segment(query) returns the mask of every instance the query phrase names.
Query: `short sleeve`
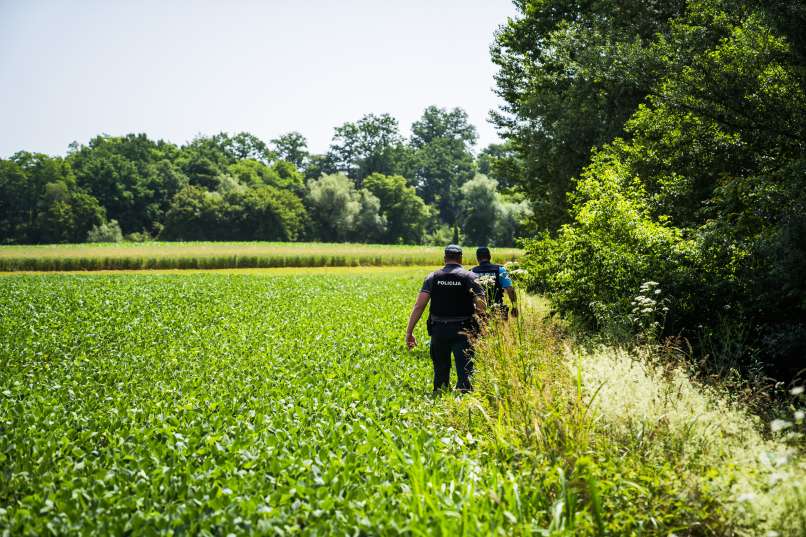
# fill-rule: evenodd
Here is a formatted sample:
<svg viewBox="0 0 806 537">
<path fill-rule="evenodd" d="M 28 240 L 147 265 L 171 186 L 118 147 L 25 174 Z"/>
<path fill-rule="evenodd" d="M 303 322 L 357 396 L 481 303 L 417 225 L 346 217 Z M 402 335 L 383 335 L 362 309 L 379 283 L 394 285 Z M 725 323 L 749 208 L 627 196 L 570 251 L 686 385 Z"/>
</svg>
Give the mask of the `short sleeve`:
<svg viewBox="0 0 806 537">
<path fill-rule="evenodd" d="M 421 288 L 420 292 L 424 292 L 430 294 L 431 295 L 433 278 L 434 274 L 430 273 L 425 279 Z"/>
<path fill-rule="evenodd" d="M 512 287 L 513 283 L 505 267 L 500 265 L 499 270 L 499 280 L 502 288 L 506 289 Z"/>
</svg>

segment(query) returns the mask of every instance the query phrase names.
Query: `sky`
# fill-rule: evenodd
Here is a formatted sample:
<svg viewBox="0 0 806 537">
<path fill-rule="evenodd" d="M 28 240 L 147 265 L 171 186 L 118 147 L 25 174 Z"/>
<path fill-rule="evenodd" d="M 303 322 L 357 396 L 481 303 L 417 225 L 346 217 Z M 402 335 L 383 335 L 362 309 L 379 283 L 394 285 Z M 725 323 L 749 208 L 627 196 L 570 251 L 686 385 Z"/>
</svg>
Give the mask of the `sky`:
<svg viewBox="0 0 806 537">
<path fill-rule="evenodd" d="M 516 13 L 511 0 L 219 0 L 105 1 L 0 0 L 0 157 L 4 158 L 21 149 L 63 156 L 72 140 L 84 143 L 97 134 L 121 135 L 135 132 L 181 144 L 200 134 L 248 131 L 266 141 L 288 131 L 300 131 L 313 152 L 326 152 L 335 127 L 369 113 L 389 113 L 398 119 L 404 136 L 427 105 L 464 108 L 480 134 L 477 149 L 499 140 L 487 114 L 501 103 L 493 91 L 495 67 L 490 60 L 489 48 L 496 28 Z"/>
</svg>

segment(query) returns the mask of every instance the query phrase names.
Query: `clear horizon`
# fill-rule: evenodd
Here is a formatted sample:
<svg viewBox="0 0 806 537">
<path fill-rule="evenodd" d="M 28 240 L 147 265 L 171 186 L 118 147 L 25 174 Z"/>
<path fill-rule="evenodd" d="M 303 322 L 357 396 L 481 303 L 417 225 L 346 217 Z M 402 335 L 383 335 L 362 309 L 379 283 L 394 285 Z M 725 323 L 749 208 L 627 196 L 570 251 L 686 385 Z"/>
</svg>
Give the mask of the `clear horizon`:
<svg viewBox="0 0 806 537">
<path fill-rule="evenodd" d="M 248 131 L 266 141 L 293 130 L 303 133 L 312 152 L 326 152 L 334 127 L 370 113 L 388 113 L 398 119 L 402 133 L 408 137 L 410 124 L 430 105 L 464 108 L 480 134 L 477 149 L 499 140 L 487 119 L 489 111 L 498 107 L 499 100 L 493 92 L 495 70 L 488 53 L 495 29 L 516 12 L 510 0 L 438 1 L 413 0 L 403 7 L 369 0 L 351 0 L 336 6 L 319 0 L 304 4 L 278 0 L 264 3 L 244 0 L 220 5 L 212 2 L 176 2 L 169 5 L 150 0 L 134 6 L 90 1 L 71 4 L 48 1 L 31 4 L 0 0 L 0 122 L 0 158 L 7 158 L 20 149 L 63 156 L 73 140 L 85 144 L 97 134 L 121 135 L 144 132 L 151 138 L 183 144 L 199 134 Z"/>
</svg>

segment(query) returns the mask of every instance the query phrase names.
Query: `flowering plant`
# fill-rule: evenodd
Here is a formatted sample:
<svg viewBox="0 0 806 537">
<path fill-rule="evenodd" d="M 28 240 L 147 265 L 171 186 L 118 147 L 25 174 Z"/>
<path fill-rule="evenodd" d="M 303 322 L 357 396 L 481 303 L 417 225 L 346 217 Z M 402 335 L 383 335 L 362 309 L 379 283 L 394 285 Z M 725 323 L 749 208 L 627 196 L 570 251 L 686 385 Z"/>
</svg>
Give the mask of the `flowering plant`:
<svg viewBox="0 0 806 537">
<path fill-rule="evenodd" d="M 667 314 L 669 310 L 667 305 L 668 299 L 662 296 L 662 290 L 659 283 L 654 281 L 647 281 L 642 283 L 639 289 L 639 293 L 632 302 L 633 307 L 631 311 L 630 320 L 637 328 L 641 337 L 648 341 L 656 341 L 660 334 Z"/>
</svg>

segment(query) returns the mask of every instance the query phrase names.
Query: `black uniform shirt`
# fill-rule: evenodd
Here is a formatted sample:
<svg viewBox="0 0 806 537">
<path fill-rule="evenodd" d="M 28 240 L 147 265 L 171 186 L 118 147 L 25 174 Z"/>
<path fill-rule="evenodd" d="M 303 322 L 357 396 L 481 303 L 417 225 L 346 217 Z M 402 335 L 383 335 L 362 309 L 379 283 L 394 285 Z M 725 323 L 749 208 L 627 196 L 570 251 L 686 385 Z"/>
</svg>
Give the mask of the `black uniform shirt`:
<svg viewBox="0 0 806 537">
<path fill-rule="evenodd" d="M 480 298 L 484 298 L 484 292 L 481 286 L 477 281 L 479 276 L 476 274 L 463 268 L 461 265 L 452 263 L 446 265 L 441 271 L 457 273 L 457 275 L 464 276 L 470 280 L 473 293 Z M 432 293 L 433 282 L 435 274 L 435 272 L 431 272 L 426 278 L 421 289 L 421 292 Z M 443 321 L 458 321 L 465 320 L 465 317 L 458 317 L 456 318 L 451 318 L 439 319 Z"/>
</svg>

